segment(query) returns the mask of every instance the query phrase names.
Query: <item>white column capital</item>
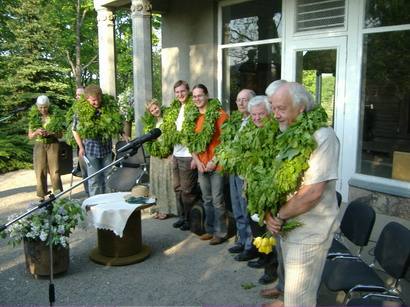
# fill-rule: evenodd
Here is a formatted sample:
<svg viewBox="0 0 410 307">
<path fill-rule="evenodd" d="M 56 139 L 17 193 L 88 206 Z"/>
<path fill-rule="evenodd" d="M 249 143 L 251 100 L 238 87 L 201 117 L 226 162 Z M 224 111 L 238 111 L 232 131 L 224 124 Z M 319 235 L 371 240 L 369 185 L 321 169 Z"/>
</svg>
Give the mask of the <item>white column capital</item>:
<svg viewBox="0 0 410 307">
<path fill-rule="evenodd" d="M 101 7 L 96 7 L 97 14 L 97 18 L 98 24 L 102 23 L 106 25 L 114 25 L 114 21 L 115 17 L 114 16 L 113 11 L 112 11 L 105 7 L 99 6 Z"/>
<path fill-rule="evenodd" d="M 151 16 L 152 6 L 151 2 L 148 0 L 132 0 L 131 9 L 131 13 L 132 17 L 141 16 Z"/>
</svg>

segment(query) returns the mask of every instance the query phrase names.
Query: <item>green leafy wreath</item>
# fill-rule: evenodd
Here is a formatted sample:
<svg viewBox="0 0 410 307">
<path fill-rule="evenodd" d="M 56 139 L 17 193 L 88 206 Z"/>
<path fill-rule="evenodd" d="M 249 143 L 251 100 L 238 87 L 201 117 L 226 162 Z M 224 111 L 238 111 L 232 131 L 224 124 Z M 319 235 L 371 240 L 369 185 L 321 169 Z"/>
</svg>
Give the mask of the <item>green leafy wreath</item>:
<svg viewBox="0 0 410 307">
<path fill-rule="evenodd" d="M 150 155 L 156 157 L 161 158 L 165 158 L 169 156 L 172 152 L 172 144 L 166 144 L 163 139 L 162 134 L 158 139 L 148 142 L 144 144 L 144 148 L 147 150 Z M 154 116 L 149 112 L 147 110 L 141 118 L 143 125 L 144 133 L 147 133 L 156 127 L 157 122 Z M 165 113 L 167 108 L 165 107 L 161 107 L 161 114 Z M 164 131 L 163 123 L 159 127 L 160 131 Z"/>
<path fill-rule="evenodd" d="M 250 121 L 230 145 L 219 148 L 217 155 L 218 161 L 226 171 L 234 173 L 244 177 L 246 184 L 245 194 L 248 202 L 247 209 L 252 214 L 257 213 L 262 218 L 268 211 L 275 215 L 285 201 L 288 195 L 295 192 L 299 188 L 304 172 L 309 168 L 308 159 L 317 146 L 312 134 L 320 128 L 327 126 L 327 115 L 323 107 L 317 107 L 309 112 L 300 114 L 294 124 L 290 125 L 285 132 L 280 133 L 277 121 L 269 118 L 265 120 L 263 128 L 258 128 Z M 289 230 L 301 225 L 297 220 L 287 222 L 284 231 Z"/>
<path fill-rule="evenodd" d="M 195 125 L 198 118 L 200 114 L 198 109 L 194 112 L 188 113 L 185 120 L 189 125 L 186 130 L 185 134 L 187 141 L 187 146 L 191 153 L 197 153 L 204 152 L 211 141 L 215 130 L 215 121 L 220 117 L 221 106 L 220 102 L 216 99 L 210 99 L 207 104 L 205 114 L 205 118 L 204 123 L 200 132 L 195 132 Z"/>
<path fill-rule="evenodd" d="M 220 138 L 221 140 L 221 144 L 233 141 L 241 126 L 243 118 L 243 113 L 242 113 L 238 111 L 233 111 L 227 121 L 224 122 L 221 128 L 222 130 Z"/>
<path fill-rule="evenodd" d="M 188 141 L 186 135 L 188 130 L 192 132 L 195 127 L 195 122 L 188 122 L 187 118 L 192 118 L 188 114 L 196 113 L 199 114 L 197 109 L 192 100 L 190 95 L 185 103 L 184 112 L 184 122 L 181 131 L 177 131 L 176 126 L 176 121 L 178 117 L 181 104 L 177 99 L 174 99 L 171 104 L 164 112 L 163 123 L 161 127 L 162 133 L 162 141 L 165 146 L 170 146 L 172 147 L 177 144 L 181 144 L 187 146 Z"/>
<path fill-rule="evenodd" d="M 50 118 L 50 120 L 44 128 L 49 132 L 56 134 L 58 134 L 64 131 L 66 127 L 65 125 L 64 114 L 62 110 L 58 107 L 54 105 L 49 105 L 48 109 L 48 113 Z M 38 109 L 37 105 L 33 105 L 30 109 L 28 114 L 29 122 L 29 128 L 34 131 L 35 130 L 43 127 L 42 120 L 42 116 Z M 36 139 L 40 141 L 46 141 L 48 138 L 41 136 L 37 136 Z"/>
<path fill-rule="evenodd" d="M 118 105 L 113 97 L 109 95 L 103 94 L 102 99 L 102 105 L 100 109 L 100 115 L 96 117 L 96 109 L 82 96 L 80 99 L 76 100 L 66 115 L 66 121 L 71 128 L 74 115 L 78 117 L 79 125 L 78 123 L 77 131 L 82 139 L 97 139 L 107 143 L 112 137 L 121 133 L 123 126 L 123 118 L 120 113 Z M 76 144 L 74 138 L 73 138 L 71 129 L 68 129 L 66 135 L 66 139 L 69 144 L 74 145 Z"/>
</svg>

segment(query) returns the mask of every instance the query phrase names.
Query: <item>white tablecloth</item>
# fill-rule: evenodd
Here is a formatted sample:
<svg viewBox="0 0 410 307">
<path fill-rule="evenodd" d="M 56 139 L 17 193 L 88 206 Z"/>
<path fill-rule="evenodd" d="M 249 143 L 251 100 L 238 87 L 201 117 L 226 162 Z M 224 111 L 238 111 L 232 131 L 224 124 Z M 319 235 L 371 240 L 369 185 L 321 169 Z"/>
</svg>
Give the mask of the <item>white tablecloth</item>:
<svg viewBox="0 0 410 307">
<path fill-rule="evenodd" d="M 150 198 L 147 203 L 139 204 L 133 204 L 126 202 L 124 197 L 131 194 L 128 192 L 117 192 L 115 193 L 101 194 L 90 197 L 83 202 L 82 207 L 87 213 L 89 219 L 93 226 L 99 229 L 105 229 L 110 230 L 120 237 L 122 237 L 125 226 L 129 217 L 136 209 L 149 207 L 155 203 L 155 198 Z"/>
</svg>

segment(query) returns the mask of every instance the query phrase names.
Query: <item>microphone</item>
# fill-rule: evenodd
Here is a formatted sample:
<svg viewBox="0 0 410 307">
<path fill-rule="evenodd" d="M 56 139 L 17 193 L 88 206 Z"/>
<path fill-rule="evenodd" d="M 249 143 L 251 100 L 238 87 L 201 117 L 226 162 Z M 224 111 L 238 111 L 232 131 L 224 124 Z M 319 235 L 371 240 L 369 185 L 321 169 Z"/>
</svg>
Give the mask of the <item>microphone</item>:
<svg viewBox="0 0 410 307">
<path fill-rule="evenodd" d="M 161 134 L 162 133 L 160 129 L 158 128 L 154 128 L 148 133 L 137 138 L 136 138 L 117 150 L 117 152 L 123 152 L 133 148 L 141 146 L 145 142 L 153 140 L 159 137 Z"/>
</svg>

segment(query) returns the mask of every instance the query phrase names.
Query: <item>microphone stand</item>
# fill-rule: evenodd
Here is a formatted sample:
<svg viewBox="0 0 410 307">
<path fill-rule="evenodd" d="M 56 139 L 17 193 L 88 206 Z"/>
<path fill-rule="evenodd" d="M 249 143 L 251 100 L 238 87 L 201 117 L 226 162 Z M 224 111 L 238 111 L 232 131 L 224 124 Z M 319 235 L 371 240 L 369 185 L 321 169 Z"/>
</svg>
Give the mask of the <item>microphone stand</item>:
<svg viewBox="0 0 410 307">
<path fill-rule="evenodd" d="M 27 107 L 20 107 L 22 108 L 18 108 L 10 112 L 9 114 L 2 118 L 0 118 L 0 123 L 9 119 L 16 115 L 18 113 L 22 111 L 28 110 L 27 109 Z"/>
<path fill-rule="evenodd" d="M 56 195 L 52 194 L 49 195 L 48 198 L 42 201 L 37 205 L 31 208 L 24 213 L 20 215 L 3 225 L 0 225 L 0 233 L 13 224 L 25 217 L 42 208 L 46 208 L 49 215 L 49 231 L 48 235 L 49 251 L 49 264 L 50 268 L 49 283 L 49 303 L 51 307 L 55 301 L 55 291 L 53 273 L 53 259 L 52 236 L 51 228 L 52 226 L 52 216 L 53 202 L 60 197 L 65 194 L 71 191 L 75 188 L 91 178 L 99 174 L 109 168 L 118 164 L 122 161 L 136 154 L 141 146 L 143 144 L 137 144 L 136 146 L 129 149 L 129 151 L 122 155 L 122 156 L 103 168 L 85 178 L 73 186 L 66 190 L 62 191 Z"/>
</svg>

